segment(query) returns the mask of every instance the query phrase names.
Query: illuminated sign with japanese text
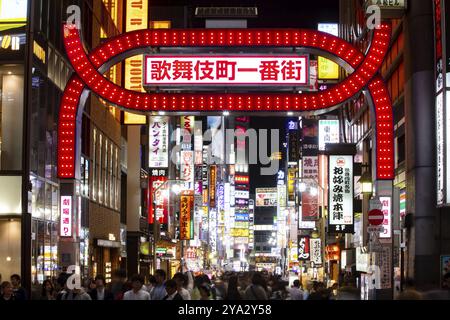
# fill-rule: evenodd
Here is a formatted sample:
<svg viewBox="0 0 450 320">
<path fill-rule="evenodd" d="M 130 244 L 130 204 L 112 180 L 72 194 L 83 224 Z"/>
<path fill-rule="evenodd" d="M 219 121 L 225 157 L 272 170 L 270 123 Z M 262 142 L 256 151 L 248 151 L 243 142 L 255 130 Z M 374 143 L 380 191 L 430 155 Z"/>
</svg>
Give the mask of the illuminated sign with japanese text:
<svg viewBox="0 0 450 320">
<path fill-rule="evenodd" d="M 140 0 L 126 0 L 125 32 L 128 32 L 138 30 L 147 29 L 148 23 L 148 2 Z M 124 87 L 128 89 L 141 92 L 145 91 L 142 85 L 143 65 L 144 63 L 142 55 L 137 55 L 125 60 Z M 146 117 L 141 115 L 133 114 L 125 112 L 124 118 L 125 124 L 146 124 Z"/>
<path fill-rule="evenodd" d="M 193 214 L 194 200 L 194 196 L 190 195 L 182 195 L 180 198 L 180 240 L 192 240 L 194 235 L 193 232 Z"/>
<path fill-rule="evenodd" d="M 167 175 L 167 171 L 162 169 L 151 169 L 151 174 L 149 180 L 149 193 L 148 216 L 149 224 L 153 224 L 155 214 L 160 224 L 168 224 L 168 207 L 167 186 L 165 187 L 162 185 L 168 180 Z"/>
<path fill-rule="evenodd" d="M 278 188 L 257 188 L 256 191 L 256 207 L 276 207 L 278 203 Z"/>
<path fill-rule="evenodd" d="M 60 236 L 63 237 L 71 237 L 72 235 L 72 196 L 61 196 L 60 201 L 61 199 L 61 204 L 60 231 Z"/>
<path fill-rule="evenodd" d="M 211 208 L 217 207 L 216 206 L 216 183 L 217 175 L 216 177 L 217 172 L 217 168 L 216 166 L 212 166 L 210 167 L 209 182 L 209 203 Z"/>
<path fill-rule="evenodd" d="M 310 239 L 310 246 L 311 262 L 312 262 L 316 265 L 322 265 L 322 250 L 321 239 L 319 238 L 315 239 Z"/>
<path fill-rule="evenodd" d="M 329 158 L 329 220 L 329 233 L 352 233 L 354 228 L 353 197 L 353 156 L 335 156 L 331 155 Z"/>
<path fill-rule="evenodd" d="M 295 55 L 287 56 L 168 56 L 152 55 L 146 57 L 146 67 L 144 84 L 148 86 L 161 85 L 265 85 L 286 85 L 305 86 L 309 84 L 309 57 Z"/>
<path fill-rule="evenodd" d="M 150 117 L 149 133 L 149 137 L 150 141 L 149 148 L 150 155 L 149 156 L 149 168 L 168 168 L 169 152 L 168 148 L 169 140 L 169 124 L 168 126 L 169 118 L 167 117 Z"/>
<path fill-rule="evenodd" d="M 194 190 L 194 152 L 192 151 L 181 151 L 181 167 L 180 172 L 181 178 L 185 183 L 185 190 Z"/>
<path fill-rule="evenodd" d="M 392 230 L 391 232 L 392 226 L 392 210 L 391 208 L 392 202 L 390 197 L 380 197 L 380 201 L 382 205 L 382 207 L 381 211 L 383 212 L 384 218 L 383 223 L 384 231 L 380 233 L 380 238 L 385 239 L 391 238 L 392 234 Z"/>
<path fill-rule="evenodd" d="M 309 261 L 310 259 L 310 237 L 306 236 L 299 236 L 298 239 L 298 260 L 301 261 Z"/>
<path fill-rule="evenodd" d="M 326 144 L 330 144 L 339 143 L 340 141 L 340 131 L 339 120 L 320 120 L 319 123 L 319 150 L 321 151 L 325 151 Z"/>
</svg>

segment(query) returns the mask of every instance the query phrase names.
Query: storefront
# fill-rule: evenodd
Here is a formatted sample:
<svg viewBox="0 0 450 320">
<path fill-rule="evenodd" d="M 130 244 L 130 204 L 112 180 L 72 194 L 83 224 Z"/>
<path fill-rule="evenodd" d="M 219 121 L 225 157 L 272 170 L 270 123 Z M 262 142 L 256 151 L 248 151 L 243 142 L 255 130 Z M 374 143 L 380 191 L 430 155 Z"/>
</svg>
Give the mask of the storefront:
<svg viewBox="0 0 450 320">
<path fill-rule="evenodd" d="M 118 270 L 120 265 L 120 260 L 121 242 L 113 240 L 96 239 L 94 240 L 93 255 L 93 275 L 102 274 L 105 278 L 108 284 L 111 280 L 112 274 L 112 270 Z"/>
</svg>

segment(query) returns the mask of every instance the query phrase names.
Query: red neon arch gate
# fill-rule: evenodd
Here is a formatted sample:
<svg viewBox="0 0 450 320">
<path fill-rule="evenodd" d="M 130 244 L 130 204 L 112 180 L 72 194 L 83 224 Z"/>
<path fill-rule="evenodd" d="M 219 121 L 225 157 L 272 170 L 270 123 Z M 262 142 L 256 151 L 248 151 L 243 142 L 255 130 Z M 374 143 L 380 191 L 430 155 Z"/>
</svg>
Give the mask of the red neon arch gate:
<svg viewBox="0 0 450 320">
<path fill-rule="evenodd" d="M 368 87 L 374 110 L 376 126 L 377 180 L 392 180 L 394 176 L 393 119 L 392 105 L 386 85 L 378 72 L 389 48 L 391 29 L 388 25 L 382 25 L 380 29 L 374 31 L 370 48 L 365 56 L 349 43 L 337 37 L 316 31 L 302 30 L 264 30 L 240 29 L 226 30 L 217 29 L 209 30 L 141 30 L 123 34 L 107 41 L 87 55 L 83 47 L 79 32 L 74 26 L 65 25 L 64 30 L 64 41 L 68 57 L 76 72 L 68 82 L 61 101 L 58 132 L 58 175 L 60 179 L 75 179 L 76 157 L 77 149 L 76 144 L 77 120 L 84 103 L 83 95 L 88 88 L 102 98 L 128 111 L 148 113 L 152 111 L 203 112 L 232 111 L 247 112 L 252 111 L 279 112 L 293 111 L 297 112 L 326 110 L 337 106 L 350 99 L 363 90 Z M 143 93 L 127 90 L 109 81 L 99 72 L 112 60 L 127 53 L 131 56 L 140 53 L 147 47 L 165 47 L 301 47 L 319 50 L 329 55 L 333 55 L 355 70 L 349 77 L 334 87 L 322 92 L 295 94 L 223 94 L 215 93 L 211 94 Z"/>
</svg>

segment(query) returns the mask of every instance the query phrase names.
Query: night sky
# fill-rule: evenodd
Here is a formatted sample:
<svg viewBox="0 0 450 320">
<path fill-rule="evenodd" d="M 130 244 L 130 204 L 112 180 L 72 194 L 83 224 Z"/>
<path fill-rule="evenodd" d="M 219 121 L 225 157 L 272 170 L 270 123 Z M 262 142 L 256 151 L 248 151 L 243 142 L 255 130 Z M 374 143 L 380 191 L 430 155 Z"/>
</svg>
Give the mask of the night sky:
<svg viewBox="0 0 450 320">
<path fill-rule="evenodd" d="M 317 28 L 318 22 L 338 22 L 339 18 L 339 0 L 268 0 L 264 1 L 246 0 L 155 0 L 149 0 L 150 6 L 177 6 L 184 5 L 192 7 L 201 6 L 215 6 L 222 7 L 241 6 L 246 7 L 257 6 L 259 17 L 248 20 L 248 28 Z M 198 19 L 200 24 L 204 24 L 203 19 Z"/>
</svg>

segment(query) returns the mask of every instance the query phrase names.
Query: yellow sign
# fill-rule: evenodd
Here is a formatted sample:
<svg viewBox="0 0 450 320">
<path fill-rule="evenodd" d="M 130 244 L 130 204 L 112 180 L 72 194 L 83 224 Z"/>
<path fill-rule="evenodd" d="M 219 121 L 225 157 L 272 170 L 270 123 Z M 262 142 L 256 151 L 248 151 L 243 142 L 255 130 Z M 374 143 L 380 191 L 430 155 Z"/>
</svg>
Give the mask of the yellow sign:
<svg viewBox="0 0 450 320">
<path fill-rule="evenodd" d="M 192 240 L 194 235 L 193 232 L 193 215 L 192 215 L 194 200 L 194 196 L 188 195 L 182 195 L 180 198 L 180 240 Z"/>
<path fill-rule="evenodd" d="M 318 57 L 318 78 L 321 80 L 334 80 L 339 79 L 339 65 L 333 62 L 332 61 L 322 57 Z"/>
<path fill-rule="evenodd" d="M 36 57 L 44 64 L 46 64 L 46 53 L 44 49 L 35 41 L 33 43 L 33 52 Z"/>
<path fill-rule="evenodd" d="M 155 29 L 170 29 L 171 27 L 171 21 L 151 21 L 150 24 L 150 28 Z"/>
<path fill-rule="evenodd" d="M 27 14 L 28 0 L 0 0 L 0 31 L 8 30 L 9 29 L 18 28 L 26 25 L 27 18 Z"/>
<path fill-rule="evenodd" d="M 232 229 L 231 230 L 231 237 L 249 237 L 249 231 L 248 229 L 244 229 L 234 228 Z"/>
<path fill-rule="evenodd" d="M 126 0 L 126 32 L 144 29 L 147 29 L 148 19 L 148 2 L 140 0 Z M 125 60 L 125 88 L 131 90 L 141 92 L 145 91 L 142 85 L 143 71 L 143 56 L 139 55 Z M 125 111 L 124 124 L 146 124 L 147 121 L 146 116 L 126 113 Z"/>
</svg>

